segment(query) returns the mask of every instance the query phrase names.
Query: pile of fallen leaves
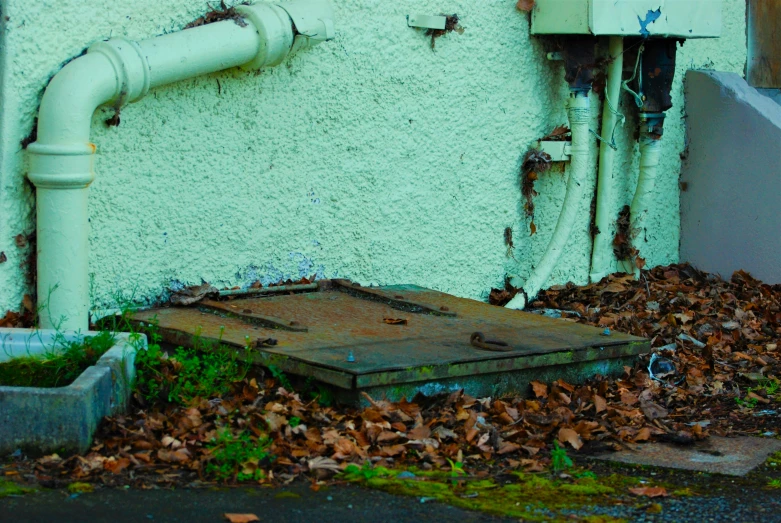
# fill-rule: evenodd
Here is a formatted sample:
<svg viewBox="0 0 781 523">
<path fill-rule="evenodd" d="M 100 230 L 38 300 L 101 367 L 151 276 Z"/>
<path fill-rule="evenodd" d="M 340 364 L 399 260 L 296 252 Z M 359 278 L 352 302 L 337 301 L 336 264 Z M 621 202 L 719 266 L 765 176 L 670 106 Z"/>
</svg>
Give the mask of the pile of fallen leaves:
<svg viewBox="0 0 781 523">
<path fill-rule="evenodd" d="M 634 405 L 629 394 L 637 395 L 639 400 L 651 395 L 670 413 L 664 419 L 678 419 L 704 426 L 721 434 L 774 432 L 781 424 L 772 405 L 781 367 L 778 342 L 781 337 L 781 286 L 765 284 L 743 271 L 736 271 L 729 282 L 684 264 L 644 271 L 638 281 L 627 275 L 613 275 L 595 284 L 580 287 L 570 284 L 542 292 L 532 308 L 561 310 L 563 317 L 577 322 L 611 329 L 651 339 L 655 354 L 674 364 L 674 375 L 662 381 L 648 380 L 648 356 L 632 375 L 636 386 L 627 388 L 628 405 Z M 654 422 L 657 426 L 663 423 L 661 419 Z"/>
<path fill-rule="evenodd" d="M 781 288 L 759 282 L 744 272 L 737 272 L 729 282 L 682 265 L 645 271 L 638 282 L 627 276 L 610 276 L 598 284 L 579 287 L 570 284 L 543 292 L 531 307 L 562 315 L 566 319 L 651 338 L 655 357 L 668 362 L 667 372 L 654 379 L 648 370 L 648 356 L 618 379 L 596 377 L 584 385 L 533 382 L 530 397 L 474 398 L 462 392 L 434 398 L 417 397 L 395 403 L 365 396 L 368 407 L 324 406 L 311 391 L 294 392 L 286 377 L 247 376 L 222 397 L 196 398 L 187 404 L 155 404 L 142 410 L 137 403 L 129 415 L 106 419 L 98 431 L 93 448 L 85 455 L 44 457 L 34 464 L 36 477 L 45 484 L 76 480 L 140 486 L 250 481 L 264 483 L 290 482 L 298 477 L 325 480 L 350 464 L 449 470 L 455 463 L 475 474 L 512 469 L 541 470 L 548 466 L 554 440 L 573 452 L 601 452 L 660 438 L 686 445 L 711 433 L 725 434 L 773 432 L 780 425 L 774 410 L 776 376 L 779 370 L 777 340 L 781 331 Z M 177 365 L 171 357 L 166 364 Z"/>
</svg>

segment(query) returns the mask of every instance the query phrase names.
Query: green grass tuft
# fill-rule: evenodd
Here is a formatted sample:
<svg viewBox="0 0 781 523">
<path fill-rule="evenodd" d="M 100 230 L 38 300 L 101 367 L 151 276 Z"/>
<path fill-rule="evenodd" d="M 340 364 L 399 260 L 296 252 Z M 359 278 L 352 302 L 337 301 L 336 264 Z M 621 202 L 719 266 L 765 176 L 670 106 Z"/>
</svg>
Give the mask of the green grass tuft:
<svg viewBox="0 0 781 523">
<path fill-rule="evenodd" d="M 62 339 L 58 339 L 55 347 L 42 354 L 15 358 L 0 364 L 0 385 L 23 387 L 39 387 L 48 388 L 68 386 L 74 381 L 89 367 L 95 365 L 99 358 L 113 346 L 115 339 L 113 333 L 106 331 L 91 337 L 86 337 L 79 341 L 66 341 Z"/>
</svg>

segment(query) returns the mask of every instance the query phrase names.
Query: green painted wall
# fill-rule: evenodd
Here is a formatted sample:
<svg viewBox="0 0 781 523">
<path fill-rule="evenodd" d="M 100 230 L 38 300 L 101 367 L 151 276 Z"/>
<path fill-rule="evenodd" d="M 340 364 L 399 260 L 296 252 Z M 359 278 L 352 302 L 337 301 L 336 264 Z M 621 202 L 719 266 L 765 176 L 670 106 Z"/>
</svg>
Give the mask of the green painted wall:
<svg viewBox="0 0 781 523">
<path fill-rule="evenodd" d="M 335 0 L 337 39 L 257 74 L 233 70 L 154 90 L 144 100 L 123 109 L 118 129 L 102 125 L 109 112 L 99 109 L 94 118 L 92 140 L 97 146 L 96 179 L 90 190 L 91 240 L 90 270 L 94 275 L 93 307 L 110 307 L 116 292 L 151 299 L 175 282 L 231 286 L 310 274 L 351 278 L 365 284 L 414 283 L 463 296 L 481 298 L 509 272 L 526 277 L 542 254 L 556 222 L 567 179 L 562 172 L 549 172 L 537 184 L 537 235 L 531 236 L 522 209 L 518 180 L 520 158 L 535 140 L 566 120 L 564 104 L 567 94 L 561 63 L 546 61 L 542 43 L 529 36 L 528 16 L 515 10 L 513 1 Z M 113 35 L 141 39 L 179 29 L 205 11 L 204 1 L 3 0 L 0 125 L 0 249 L 9 259 L 0 265 L 0 310 L 17 309 L 26 287 L 21 266 L 26 249 L 15 246 L 14 236 L 34 230 L 34 198 L 25 177 L 27 160 L 18 143 L 31 129 L 43 88 L 65 61 L 80 54 L 88 44 Z M 723 36 L 720 40 L 687 42 L 680 51 L 674 107 L 667 121 L 661 174 L 651 212 L 650 266 L 678 260 L 679 219 L 678 182 L 681 154 L 685 147 L 681 82 L 686 68 L 710 68 L 743 73 L 746 55 L 744 1 L 725 0 Z M 580 203 L 582 220 L 549 283 L 586 282 L 590 255 L 588 231 L 590 198 Z M 637 169 L 634 117 L 630 114 L 619 135 L 615 177 L 620 196 L 613 213 L 631 200 Z M 460 14 L 465 33 L 442 36 L 433 52 L 422 32 L 405 27 L 408 13 L 436 14 L 444 10 Z M 510 225 L 515 229 L 515 259 L 506 256 L 502 230 Z M 600 102 L 592 102 L 595 130 Z M 590 173 L 588 194 L 592 196 L 595 172 Z M 629 98 L 622 98 L 622 108 L 631 108 Z"/>
</svg>

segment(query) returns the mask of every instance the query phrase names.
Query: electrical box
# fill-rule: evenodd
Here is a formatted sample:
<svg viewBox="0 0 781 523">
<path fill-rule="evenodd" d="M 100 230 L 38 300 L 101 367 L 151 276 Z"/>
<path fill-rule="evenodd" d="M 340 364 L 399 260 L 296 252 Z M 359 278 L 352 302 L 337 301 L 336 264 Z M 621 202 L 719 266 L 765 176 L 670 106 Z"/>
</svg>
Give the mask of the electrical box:
<svg viewBox="0 0 781 523">
<path fill-rule="evenodd" d="M 531 17 L 531 33 L 536 35 L 549 34 L 564 35 L 569 34 L 584 34 L 622 36 L 689 38 L 709 38 L 721 36 L 722 0 L 536 0 Z"/>
</svg>

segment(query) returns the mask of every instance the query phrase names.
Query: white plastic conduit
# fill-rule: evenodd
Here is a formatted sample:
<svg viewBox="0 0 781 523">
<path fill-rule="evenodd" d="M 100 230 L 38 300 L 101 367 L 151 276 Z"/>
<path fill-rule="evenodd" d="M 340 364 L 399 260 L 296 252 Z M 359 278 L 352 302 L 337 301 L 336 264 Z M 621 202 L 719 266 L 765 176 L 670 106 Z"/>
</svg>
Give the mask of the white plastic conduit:
<svg viewBox="0 0 781 523">
<path fill-rule="evenodd" d="M 236 6 L 244 21 L 227 20 L 138 42 L 121 39 L 113 39 L 93 45 L 87 54 L 72 61 L 55 76 L 46 89 L 39 112 L 37 141 L 29 146 L 30 162 L 29 178 L 37 189 L 37 287 L 41 327 L 86 331 L 88 327 L 89 293 L 87 188 L 94 179 L 93 160 L 97 148 L 90 141 L 90 127 L 94 111 L 104 103 L 118 107 L 141 99 L 151 88 L 238 66 L 257 68 L 278 64 L 292 52 L 333 38 L 333 12 L 328 0 L 295 0 L 278 5 L 262 4 Z"/>
<path fill-rule="evenodd" d="M 661 136 L 650 133 L 644 125 L 640 130 L 639 145 L 640 156 L 639 163 L 639 174 L 637 186 L 630 208 L 630 221 L 634 247 L 639 249 L 646 232 L 648 209 L 656 181 L 661 152 Z M 640 271 L 633 262 L 632 268 L 627 268 L 627 272 L 633 272 L 635 277 L 639 277 Z"/>
<path fill-rule="evenodd" d="M 589 129 L 590 113 L 590 104 L 587 92 L 573 92 L 569 100 L 568 115 L 572 139 L 570 170 L 563 206 L 550 242 L 543 257 L 519 292 L 505 307 L 513 309 L 525 309 L 528 300 L 533 299 L 548 279 L 560 258 L 573 229 L 577 216 L 578 207 L 583 197 L 588 170 L 590 137 Z"/>
<path fill-rule="evenodd" d="M 614 259 L 612 244 L 614 234 L 610 213 L 610 205 L 614 198 L 613 194 L 614 190 L 613 171 L 615 150 L 607 144 L 615 145 L 613 141 L 616 128 L 623 67 L 623 38 L 619 36 L 611 36 L 609 42 L 609 56 L 612 61 L 608 64 L 605 92 L 606 99 L 603 104 L 601 139 L 600 144 L 596 202 L 595 225 L 598 230 L 594 237 L 593 242 L 590 281 L 597 282 L 612 272 L 614 267 Z"/>
</svg>

